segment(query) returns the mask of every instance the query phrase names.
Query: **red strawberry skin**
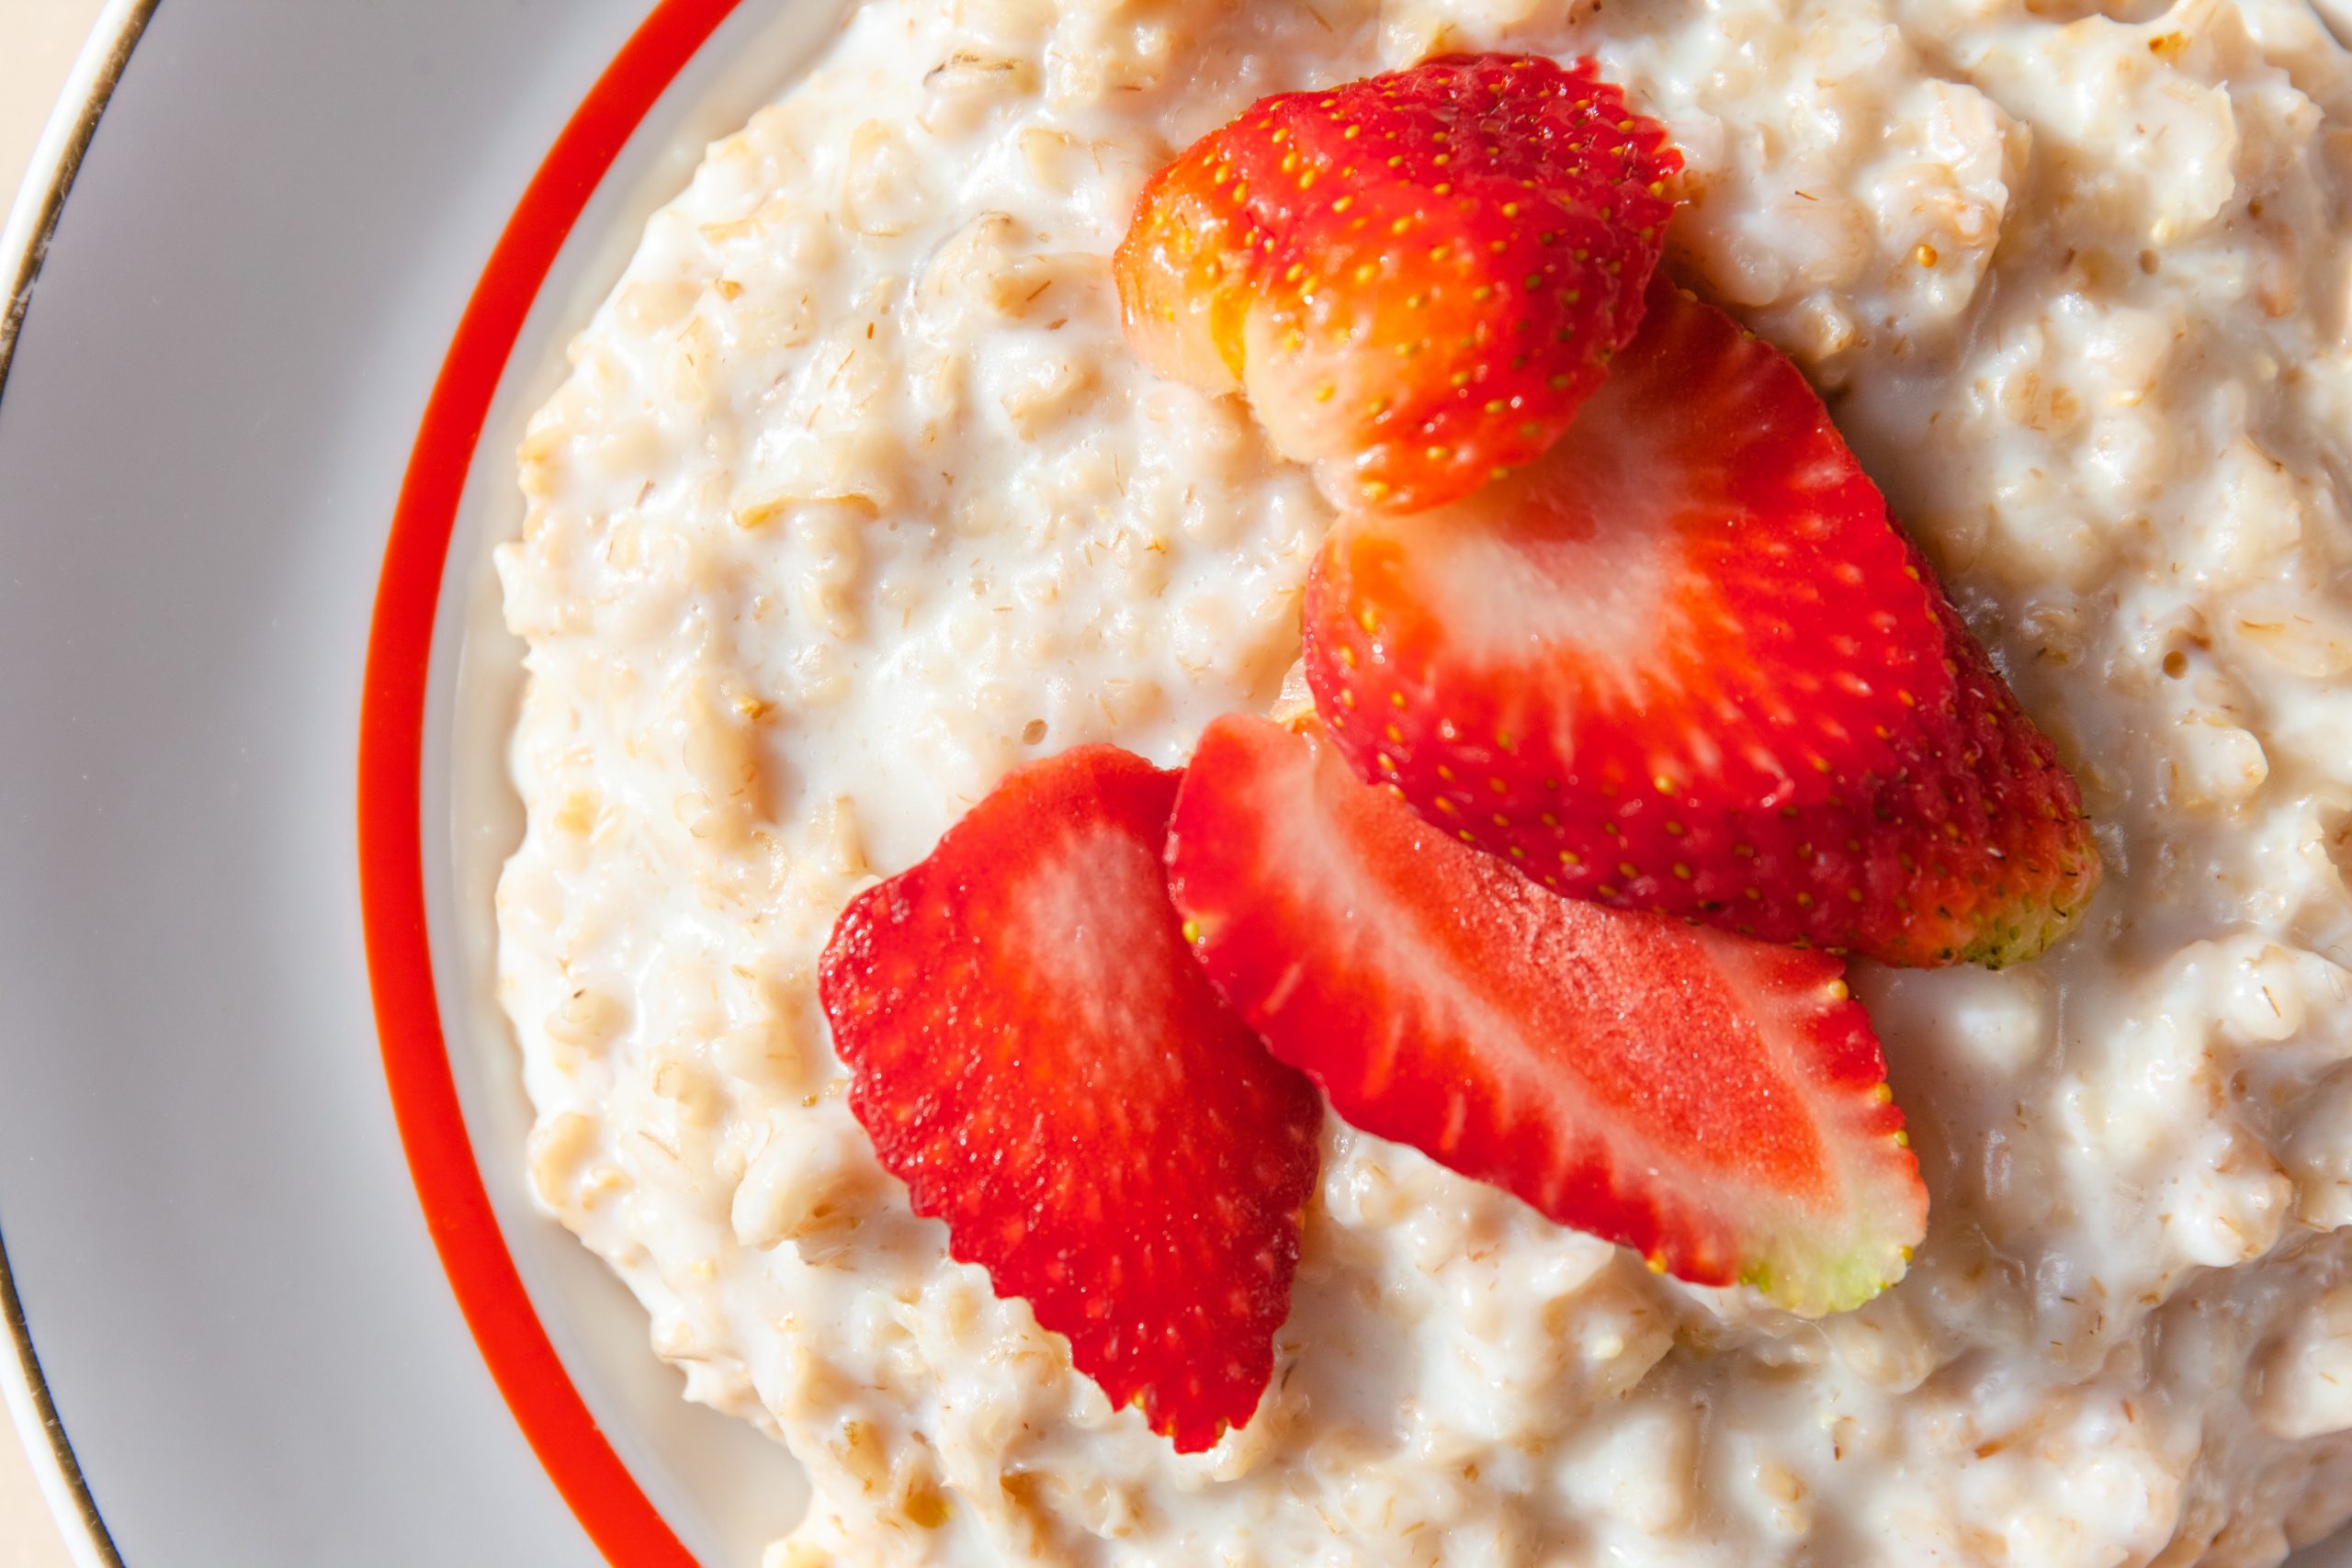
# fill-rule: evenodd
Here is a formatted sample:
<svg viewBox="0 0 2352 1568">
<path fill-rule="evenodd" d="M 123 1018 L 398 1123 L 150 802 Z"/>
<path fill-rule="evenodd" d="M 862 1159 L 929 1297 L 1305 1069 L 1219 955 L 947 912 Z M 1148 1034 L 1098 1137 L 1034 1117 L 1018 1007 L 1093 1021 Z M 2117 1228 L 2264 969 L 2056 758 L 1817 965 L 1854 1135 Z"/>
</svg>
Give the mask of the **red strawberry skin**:
<svg viewBox="0 0 2352 1568">
<path fill-rule="evenodd" d="M 1158 371 L 1216 392 L 1244 389 L 1280 452 L 1295 460 L 1322 462 L 1325 486 L 1341 502 L 1406 512 L 1455 499 L 1537 457 L 1557 436 L 1636 327 L 1673 204 L 1667 188 L 1681 163 L 1658 124 L 1633 111 L 1588 60 L 1567 68 L 1538 55 L 1454 55 L 1322 91 L 1270 96 L 1197 143 L 1148 182 L 1114 264 L 1131 344 Z"/>
<path fill-rule="evenodd" d="M 1941 591 L 1928 561 L 1914 548 L 1914 564 L 1934 593 L 1956 686 L 1946 733 L 1917 742 L 1895 778 L 1865 801 L 1848 802 L 1843 823 L 1827 817 L 1809 839 L 1781 852 L 1791 882 L 1809 883 L 1815 910 L 1847 902 L 1849 920 L 1837 944 L 1918 967 L 1969 961 L 1997 968 L 2037 957 L 2081 919 L 2102 880 L 2103 863 L 2075 780 Z M 1811 929 L 1824 937 L 1838 928 L 1835 920 L 1815 919 Z M 1840 864 L 1836 850 L 1856 858 Z"/>
<path fill-rule="evenodd" d="M 1317 1172 L 1321 1107 L 1309 1083 L 1272 1057 L 1209 985 L 1191 957 L 1164 882 L 1161 852 L 1180 777 L 1114 747 L 1081 747 L 1014 773 L 948 832 L 928 860 L 862 893 L 842 915 L 820 964 L 820 998 L 852 1080 L 850 1106 L 887 1167 L 907 1182 L 916 1212 L 946 1221 L 954 1257 L 986 1269 L 999 1295 L 1027 1298 L 1041 1325 L 1068 1337 L 1074 1364 L 1101 1384 L 1115 1406 L 1136 1402 L 1179 1451 L 1200 1451 L 1250 1417 L 1272 1372 L 1272 1337 L 1286 1316 L 1303 1205 Z"/>
<path fill-rule="evenodd" d="M 2098 882 L 2098 863 L 2074 782 L 2000 682 L 1793 365 L 1723 314 L 1658 282 L 1642 331 L 1564 439 L 1535 468 L 1463 503 L 1407 520 L 1357 513 L 1332 530 L 1311 572 L 1305 609 L 1306 673 L 1320 713 L 1362 777 L 1392 784 L 1433 822 L 1570 896 L 1698 919 L 1734 931 L 1916 964 L 2030 958 L 2067 928 Z"/>
<path fill-rule="evenodd" d="M 1510 1190 L 1553 1219 L 1633 1247 L 1676 1276 L 1710 1285 L 1746 1280 L 1791 1310 L 1815 1314 L 1854 1306 L 1899 1276 L 1924 1231 L 1927 1202 L 1873 1032 L 1831 958 L 1563 898 L 1428 824 L 1386 791 L 1363 785 L 1326 743 L 1265 720 L 1233 715 L 1210 727 L 1188 771 L 1169 838 L 1170 886 L 1208 975 L 1279 1056 L 1306 1069 L 1351 1124 L 1413 1145 L 1456 1170 Z"/>
</svg>

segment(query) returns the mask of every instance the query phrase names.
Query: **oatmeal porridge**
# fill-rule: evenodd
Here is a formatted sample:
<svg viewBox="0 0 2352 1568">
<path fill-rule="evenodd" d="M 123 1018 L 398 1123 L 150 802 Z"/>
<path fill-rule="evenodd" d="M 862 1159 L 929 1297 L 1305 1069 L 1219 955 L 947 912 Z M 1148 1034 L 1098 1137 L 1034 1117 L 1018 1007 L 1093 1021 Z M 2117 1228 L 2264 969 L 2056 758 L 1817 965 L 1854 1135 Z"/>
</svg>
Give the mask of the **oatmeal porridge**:
<svg viewBox="0 0 2352 1568">
<path fill-rule="evenodd" d="M 689 1394 L 781 1438 L 816 1483 L 810 1517 L 770 1563 L 1136 1563 L 2267 1565 L 2352 1513 L 2352 56 L 2291 0 L 2183 0 L 2167 10 L 1973 0 L 867 0 L 813 73 L 711 152 L 684 195 L 656 216 L 520 454 L 528 520 L 497 563 L 530 675 L 512 757 L 529 826 L 499 888 L 500 982 L 537 1114 L 527 1157 L 537 1197 L 629 1283 Z M 853 1117 L 817 993 L 817 959 L 852 895 L 913 863 L 1018 763 L 1102 740 L 1177 765 L 1216 715 L 1274 707 L 1300 652 L 1300 594 L 1334 513 L 1307 469 L 1276 456 L 1245 405 L 1153 376 L 1124 338 L 1110 258 L 1153 171 L 1259 97 L 1484 49 L 1596 59 L 1685 158 L 1665 266 L 1795 358 L 2082 788 L 2108 874 L 2080 929 L 2040 961 L 2003 970 L 1855 967 L 1934 1205 L 1908 1276 L 1854 1312 L 1800 1319 L 1746 1290 L 1686 1286 L 1414 1151 L 1328 1121 L 1273 1379 L 1250 1422 L 1182 1454 L 1072 1368 L 1066 1345 L 915 1213 Z"/>
</svg>

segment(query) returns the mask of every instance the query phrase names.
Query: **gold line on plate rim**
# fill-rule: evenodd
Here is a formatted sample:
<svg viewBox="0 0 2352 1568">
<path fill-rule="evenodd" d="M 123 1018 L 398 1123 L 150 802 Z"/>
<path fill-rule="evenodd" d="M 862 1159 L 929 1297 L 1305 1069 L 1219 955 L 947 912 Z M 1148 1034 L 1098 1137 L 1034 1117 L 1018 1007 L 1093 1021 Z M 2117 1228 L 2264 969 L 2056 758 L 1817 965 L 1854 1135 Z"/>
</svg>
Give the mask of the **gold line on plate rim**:
<svg viewBox="0 0 2352 1568">
<path fill-rule="evenodd" d="M 15 258 L 0 316 L 0 394 L 5 391 L 15 346 L 66 200 L 100 120 L 133 51 L 152 18 L 161 0 L 132 0 L 74 118 L 73 128 L 53 166 L 48 173 L 32 232 L 22 254 Z M 28 184 L 38 175 L 28 170 Z"/>
<path fill-rule="evenodd" d="M 66 200 L 104 113 L 133 51 L 146 29 L 161 0 L 132 0 L 74 116 L 71 130 L 45 181 L 33 229 L 23 254 L 15 259 L 0 318 L 0 394 L 5 394 L 14 350 Z M 0 1237 L 0 1319 L 14 1348 L 21 1378 L 88 1542 L 104 1568 L 127 1568 L 100 1514 L 69 1440 L 40 1366 L 7 1258 L 5 1239 Z"/>
</svg>

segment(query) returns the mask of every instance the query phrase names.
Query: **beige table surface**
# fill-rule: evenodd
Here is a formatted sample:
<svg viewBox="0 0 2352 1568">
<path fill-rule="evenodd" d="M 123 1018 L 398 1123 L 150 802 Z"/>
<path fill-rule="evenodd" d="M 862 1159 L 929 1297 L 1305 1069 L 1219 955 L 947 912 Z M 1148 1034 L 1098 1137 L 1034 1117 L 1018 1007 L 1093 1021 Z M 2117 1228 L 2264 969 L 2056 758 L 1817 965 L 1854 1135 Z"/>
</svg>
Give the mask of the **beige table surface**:
<svg viewBox="0 0 2352 1568">
<path fill-rule="evenodd" d="M 0 209 L 16 190 L 52 101 L 83 39 L 100 8 L 100 0 L 0 0 Z M 60 1536 L 49 1518 L 30 1469 L 4 1415 L 0 1416 L 0 1568 L 68 1568 L 69 1559 Z"/>
</svg>

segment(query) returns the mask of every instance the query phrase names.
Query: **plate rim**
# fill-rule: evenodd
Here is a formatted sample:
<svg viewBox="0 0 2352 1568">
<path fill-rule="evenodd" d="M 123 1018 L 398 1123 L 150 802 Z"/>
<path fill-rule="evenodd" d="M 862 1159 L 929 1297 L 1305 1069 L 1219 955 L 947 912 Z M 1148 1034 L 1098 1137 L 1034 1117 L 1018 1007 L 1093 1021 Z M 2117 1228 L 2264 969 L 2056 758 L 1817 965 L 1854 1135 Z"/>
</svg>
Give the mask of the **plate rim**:
<svg viewBox="0 0 2352 1568">
<path fill-rule="evenodd" d="M 457 1095 L 435 986 L 424 915 L 421 784 L 427 664 L 458 505 L 493 400 L 525 322 L 580 215 L 663 92 L 744 0 L 647 0 L 644 14 L 569 115 L 516 200 L 476 280 L 442 359 L 396 495 L 374 593 L 359 705 L 356 844 L 369 991 L 384 1077 L 412 1181 L 446 1279 L 511 1416 L 581 1528 L 613 1568 L 701 1568 L 605 1438 L 551 1343 L 523 1284 L 488 1196 Z M 107 0 L 59 95 L 0 231 L 0 395 L 62 210 L 102 116 L 162 0 Z M 99 1510 L 48 1385 L 0 1237 L 0 1320 L 14 1355 L 0 1355 L 0 1393 L 77 1568 L 128 1568 Z"/>
<path fill-rule="evenodd" d="M 360 694 L 356 850 L 369 988 L 385 1080 L 417 1199 L 452 1293 L 510 1415 L 580 1526 L 613 1568 L 701 1568 L 605 1436 L 538 1317 L 495 1213 L 459 1100 L 433 968 L 425 881 L 423 779 L 431 653 L 466 484 L 516 343 L 577 220 L 629 140 L 670 85 L 745 0 L 655 0 L 567 119 L 521 194 L 477 279 L 437 372 L 401 481 L 376 590 Z"/>
<path fill-rule="evenodd" d="M 109 0 L 85 39 L 56 98 L 0 229 L 0 261 L 6 264 L 6 288 L 0 296 L 0 397 L 5 397 L 15 349 L 67 200 L 105 111 L 161 0 Z M 43 1371 L 7 1258 L 5 1235 L 0 1235 L 0 1322 L 14 1354 L 0 1358 L 0 1391 L 49 1509 L 71 1554 L 83 1568 L 126 1568 L 69 1438 Z"/>
<path fill-rule="evenodd" d="M 161 0 L 108 0 L 76 56 L 49 115 L 20 184 L 0 225 L 0 258 L 7 258 L 7 288 L 0 296 L 0 394 L 5 392 L 15 347 L 54 234 L 85 156 L 122 74 Z"/>
</svg>

